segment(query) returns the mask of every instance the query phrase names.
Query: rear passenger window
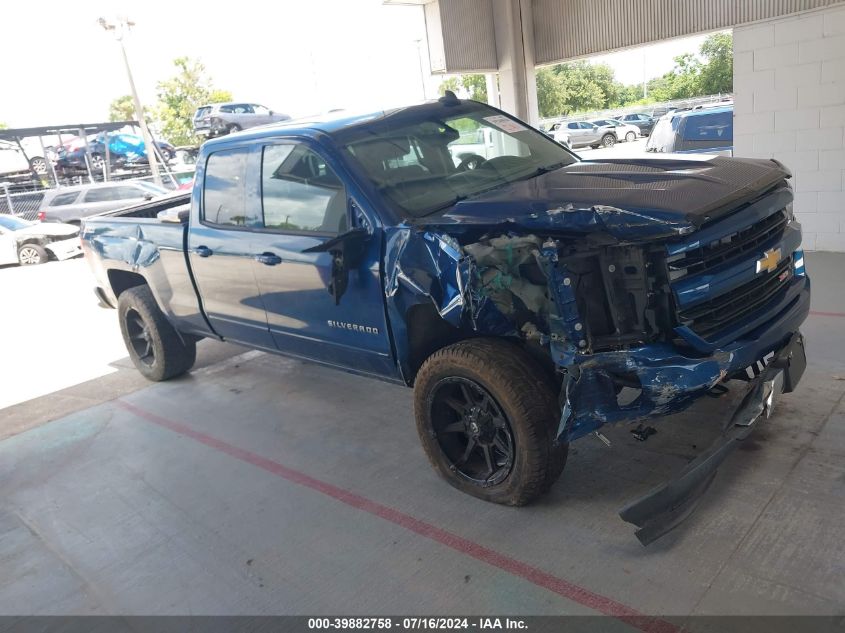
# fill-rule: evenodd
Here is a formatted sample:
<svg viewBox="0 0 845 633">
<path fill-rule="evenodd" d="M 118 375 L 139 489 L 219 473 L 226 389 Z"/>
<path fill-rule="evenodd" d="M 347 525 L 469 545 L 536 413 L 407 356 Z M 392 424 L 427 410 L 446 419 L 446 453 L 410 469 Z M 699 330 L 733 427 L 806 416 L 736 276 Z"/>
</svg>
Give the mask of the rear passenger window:
<svg viewBox="0 0 845 633">
<path fill-rule="evenodd" d="M 78 191 L 57 195 L 49 204 L 49 207 L 63 206 L 68 205 L 74 203 L 79 195 Z"/>
<path fill-rule="evenodd" d="M 347 198 L 344 186 L 335 173 L 322 157 L 301 144 L 268 145 L 263 149 L 262 166 L 262 198 L 265 227 L 269 229 L 327 234 L 337 234 L 347 230 Z"/>
<path fill-rule="evenodd" d="M 236 148 L 216 152 L 210 155 L 206 164 L 204 180 L 203 221 L 215 225 L 233 227 L 253 227 L 260 226 L 261 219 L 253 210 L 247 208 L 245 197 L 245 185 L 248 148 Z"/>
<path fill-rule="evenodd" d="M 123 186 L 115 188 L 115 200 L 122 200 L 142 198 L 146 195 L 146 192 L 134 187 Z"/>
<path fill-rule="evenodd" d="M 116 189 L 112 187 L 104 187 L 102 188 L 96 188 L 88 191 L 85 195 L 85 202 L 102 202 L 118 200 Z"/>
<path fill-rule="evenodd" d="M 727 141 L 732 140 L 732 112 L 723 112 L 719 113 L 689 116 L 684 127 L 683 138 L 688 141 L 707 140 L 714 140 Z"/>
</svg>

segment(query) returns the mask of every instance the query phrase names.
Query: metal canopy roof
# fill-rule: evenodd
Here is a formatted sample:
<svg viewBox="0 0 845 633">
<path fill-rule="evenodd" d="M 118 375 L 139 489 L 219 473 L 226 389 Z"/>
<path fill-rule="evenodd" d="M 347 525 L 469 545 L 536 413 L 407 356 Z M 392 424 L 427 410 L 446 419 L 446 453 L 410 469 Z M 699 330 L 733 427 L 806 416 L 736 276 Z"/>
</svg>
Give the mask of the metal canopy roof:
<svg viewBox="0 0 845 633">
<path fill-rule="evenodd" d="M 115 131 L 127 126 L 138 126 L 138 121 L 121 121 L 119 122 L 84 123 L 23 128 L 16 128 L 0 129 L 0 140 L 15 141 L 26 138 L 60 134 L 62 133 L 77 134 L 82 130 L 86 135 L 93 133 Z"/>
</svg>

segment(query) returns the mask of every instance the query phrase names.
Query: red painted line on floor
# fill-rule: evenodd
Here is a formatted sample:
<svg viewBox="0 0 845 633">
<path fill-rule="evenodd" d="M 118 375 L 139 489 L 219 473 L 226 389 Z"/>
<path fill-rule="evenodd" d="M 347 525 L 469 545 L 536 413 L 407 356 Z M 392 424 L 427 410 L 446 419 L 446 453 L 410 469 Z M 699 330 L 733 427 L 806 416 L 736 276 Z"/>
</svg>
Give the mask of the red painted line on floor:
<svg viewBox="0 0 845 633">
<path fill-rule="evenodd" d="M 817 316 L 838 317 L 845 318 L 845 313 L 836 312 L 816 311 L 810 311 L 809 314 L 813 316 Z"/>
<path fill-rule="evenodd" d="M 285 479 L 323 494 L 347 505 L 381 518 L 466 555 L 495 567 L 605 615 L 611 616 L 646 633 L 679 633 L 680 627 L 661 619 L 643 614 L 632 608 L 539 569 L 519 560 L 500 553 L 393 508 L 383 505 L 352 492 L 315 478 L 267 458 L 191 428 L 181 423 L 163 417 L 121 400 L 115 400 L 116 404 L 136 416 Z"/>
</svg>

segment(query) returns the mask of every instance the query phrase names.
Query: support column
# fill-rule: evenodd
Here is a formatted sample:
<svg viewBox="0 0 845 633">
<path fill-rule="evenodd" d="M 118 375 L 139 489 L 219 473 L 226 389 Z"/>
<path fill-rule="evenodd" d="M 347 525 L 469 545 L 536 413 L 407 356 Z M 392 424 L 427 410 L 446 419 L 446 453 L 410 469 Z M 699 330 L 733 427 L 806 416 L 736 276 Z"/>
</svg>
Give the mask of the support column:
<svg viewBox="0 0 845 633">
<path fill-rule="evenodd" d="M 535 126 L 539 126 L 539 116 L 536 86 L 533 29 L 531 5 L 532 0 L 492 0 L 493 16 L 499 77 L 500 105 L 502 109 Z"/>
</svg>

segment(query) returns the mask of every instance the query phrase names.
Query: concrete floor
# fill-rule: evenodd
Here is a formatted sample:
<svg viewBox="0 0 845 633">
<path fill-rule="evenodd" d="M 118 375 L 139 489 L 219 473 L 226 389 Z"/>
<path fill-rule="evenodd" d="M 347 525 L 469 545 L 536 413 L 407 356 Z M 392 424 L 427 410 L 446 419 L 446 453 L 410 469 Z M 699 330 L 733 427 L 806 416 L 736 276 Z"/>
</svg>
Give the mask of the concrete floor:
<svg viewBox="0 0 845 633">
<path fill-rule="evenodd" d="M 427 464 L 414 431 L 410 390 L 282 358 L 206 341 L 200 344 L 200 361 L 193 373 L 169 383 L 146 384 L 122 358 L 108 375 L 0 410 L 0 527 L 0 614 L 612 614 L 623 628 L 644 628 L 630 617 L 645 613 L 671 619 L 692 614 L 845 614 L 845 354 L 845 255 L 809 254 L 808 267 L 814 282 L 814 313 L 805 325 L 810 365 L 797 392 L 783 397 L 773 418 L 727 460 L 697 512 L 673 533 L 644 550 L 616 514 L 619 507 L 669 476 L 705 446 L 731 405 L 730 398 L 703 401 L 695 409 L 656 424 L 659 432 L 646 443 L 635 442 L 626 428 L 610 429 L 611 449 L 589 437 L 574 443 L 566 471 L 548 496 L 532 506 L 518 509 L 495 506 L 462 495 L 439 480 Z M 30 279 L 29 292 L 44 291 L 65 263 L 42 266 Z"/>
</svg>

